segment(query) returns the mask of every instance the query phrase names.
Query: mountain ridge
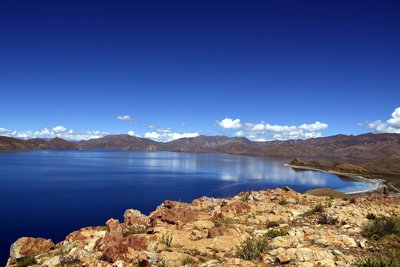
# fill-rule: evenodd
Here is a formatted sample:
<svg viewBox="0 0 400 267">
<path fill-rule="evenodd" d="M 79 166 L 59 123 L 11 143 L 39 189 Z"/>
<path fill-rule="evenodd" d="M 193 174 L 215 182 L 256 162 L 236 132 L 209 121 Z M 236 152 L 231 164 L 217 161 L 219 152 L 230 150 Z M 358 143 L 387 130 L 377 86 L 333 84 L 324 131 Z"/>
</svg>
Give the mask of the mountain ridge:
<svg viewBox="0 0 400 267">
<path fill-rule="evenodd" d="M 327 158 L 341 158 L 364 159 L 387 158 L 400 158 L 400 134 L 384 133 L 378 134 L 369 133 L 358 135 L 338 135 L 314 138 L 303 140 L 302 139 L 281 141 L 279 140 L 260 142 L 252 141 L 244 137 L 212 136 L 201 135 L 196 137 L 184 138 L 179 139 L 168 142 L 159 142 L 149 139 L 123 134 L 109 135 L 95 139 L 84 140 L 77 142 L 71 142 L 58 137 L 48 140 L 37 138 L 25 140 L 11 137 L 0 136 L 0 150 L 29 150 L 66 149 L 89 150 L 99 149 L 114 150 L 143 150 L 166 151 L 189 152 L 214 152 L 262 156 L 290 157 Z"/>
</svg>

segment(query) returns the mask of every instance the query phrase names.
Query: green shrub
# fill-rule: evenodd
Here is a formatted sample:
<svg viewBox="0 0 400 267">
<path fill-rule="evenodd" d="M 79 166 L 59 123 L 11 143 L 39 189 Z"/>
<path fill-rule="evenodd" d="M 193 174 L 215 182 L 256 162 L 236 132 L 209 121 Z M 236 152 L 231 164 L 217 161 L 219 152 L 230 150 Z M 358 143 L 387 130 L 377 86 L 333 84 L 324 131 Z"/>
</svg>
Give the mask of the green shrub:
<svg viewBox="0 0 400 267">
<path fill-rule="evenodd" d="M 361 261 L 358 265 L 358 267 L 398 267 L 399 265 L 395 262 L 393 262 L 384 258 L 380 258 L 376 259 L 368 259 Z"/>
<path fill-rule="evenodd" d="M 289 203 L 288 202 L 287 199 L 283 198 L 284 199 L 280 199 L 278 203 L 281 205 L 285 205 Z"/>
<path fill-rule="evenodd" d="M 239 246 L 237 246 L 237 253 L 239 257 L 244 259 L 247 260 L 253 260 L 258 259 L 261 253 L 265 252 L 267 248 L 268 244 L 268 239 L 264 236 L 259 236 L 257 237 L 253 236 L 248 238 L 245 242 L 241 242 Z"/>
<path fill-rule="evenodd" d="M 123 231 L 123 236 L 126 237 L 133 234 L 141 234 L 146 233 L 146 229 L 143 227 L 137 226 L 135 227 L 134 227 L 127 229 Z"/>
<path fill-rule="evenodd" d="M 190 266 L 196 263 L 196 260 L 195 262 L 194 258 L 187 256 L 185 257 L 181 260 L 182 267 L 183 266 Z"/>
<path fill-rule="evenodd" d="M 251 198 L 250 199 L 251 193 L 252 192 L 246 192 L 244 196 L 242 197 L 242 201 L 247 203 L 250 202 Z"/>
<path fill-rule="evenodd" d="M 375 220 L 377 218 L 375 214 L 371 213 L 368 213 L 366 217 L 368 220 Z"/>
<path fill-rule="evenodd" d="M 166 245 L 167 247 L 171 247 L 172 241 L 173 238 L 171 234 L 168 233 L 164 233 L 166 234 L 163 234 L 160 240 L 160 243 L 162 243 Z"/>
<path fill-rule="evenodd" d="M 321 224 L 336 225 L 338 221 L 338 218 L 336 217 L 331 216 L 325 213 L 323 213 L 319 215 L 317 219 L 317 221 L 320 225 Z"/>
<path fill-rule="evenodd" d="M 222 218 L 214 219 L 213 217 L 212 222 L 214 223 L 215 227 L 225 226 L 229 226 L 232 222 L 232 220 L 228 218 Z"/>
<path fill-rule="evenodd" d="M 283 236 L 288 235 L 288 232 L 286 230 L 282 229 L 271 229 L 266 233 L 263 235 L 268 239 L 272 239 L 279 236 Z"/>
<path fill-rule="evenodd" d="M 381 216 L 377 217 L 366 225 L 363 229 L 362 234 L 366 237 L 368 237 L 376 239 L 380 239 L 388 235 L 394 234 L 395 235 L 400 235 L 400 220 L 398 217 L 392 216 Z"/>
<path fill-rule="evenodd" d="M 315 205 L 312 211 L 315 212 L 323 212 L 324 210 L 324 204 L 323 206 L 320 202 L 319 204 Z"/>
<path fill-rule="evenodd" d="M 17 260 L 17 263 L 18 267 L 25 267 L 30 266 L 36 264 L 37 264 L 37 263 L 36 259 L 32 256 L 27 256 L 29 257 L 24 257 Z"/>
</svg>

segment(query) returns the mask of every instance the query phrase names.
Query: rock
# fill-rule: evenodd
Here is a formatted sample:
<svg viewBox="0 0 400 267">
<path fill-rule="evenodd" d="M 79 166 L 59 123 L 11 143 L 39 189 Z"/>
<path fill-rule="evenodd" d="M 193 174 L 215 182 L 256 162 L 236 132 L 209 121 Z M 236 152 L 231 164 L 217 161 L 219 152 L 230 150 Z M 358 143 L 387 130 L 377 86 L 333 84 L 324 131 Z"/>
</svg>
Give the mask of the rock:
<svg viewBox="0 0 400 267">
<path fill-rule="evenodd" d="M 106 222 L 107 230 L 108 233 L 122 235 L 123 228 L 122 227 L 118 220 L 111 218 Z"/>
<path fill-rule="evenodd" d="M 139 211 L 137 210 L 129 209 L 125 211 L 124 216 L 124 227 L 130 229 L 128 228 L 137 227 L 141 227 L 145 228 L 149 225 L 149 221 L 148 217 L 143 214 Z"/>
<path fill-rule="evenodd" d="M 241 201 L 235 201 L 223 206 L 213 214 L 213 219 L 215 219 L 232 218 L 236 217 L 238 215 L 243 214 L 250 211 L 252 207 L 248 204 Z"/>
<path fill-rule="evenodd" d="M 171 224 L 183 224 L 197 220 L 198 211 L 191 207 L 187 204 L 171 201 L 165 201 L 162 206 L 150 215 L 150 222 L 153 226 L 157 224 L 157 220 Z"/>
<path fill-rule="evenodd" d="M 213 227 L 208 230 L 208 238 L 212 238 L 225 235 L 234 236 L 239 236 L 239 233 L 233 229 L 224 226 L 220 226 L 218 227 Z"/>
<path fill-rule="evenodd" d="M 284 265 L 308 267 L 315 266 L 356 266 L 357 262 L 366 252 L 367 240 L 361 238 L 361 232 L 366 223 L 371 222 L 366 217 L 370 212 L 378 216 L 400 214 L 400 197 L 394 196 L 374 198 L 359 196 L 355 204 L 339 198 L 331 200 L 327 197 L 299 194 L 288 188 L 283 189 L 256 191 L 242 193 L 232 198 L 223 199 L 203 198 L 195 200 L 191 204 L 172 201 L 166 201 L 148 217 L 135 210 L 125 211 L 123 224 L 113 218 L 107 221 L 107 229 L 98 226 L 82 228 L 68 235 L 65 240 L 55 246 L 50 240 L 30 238 L 17 239 L 10 250 L 10 256 L 7 267 L 16 267 L 16 260 L 29 255 L 33 256 L 37 262 L 37 266 L 56 266 L 66 259 L 79 260 L 78 266 L 89 267 L 171 266 L 182 266 L 184 261 L 191 259 L 196 262 L 195 266 L 219 267 L 242 266 L 267 266 Z M 288 234 L 271 238 L 268 242 L 268 249 L 259 255 L 254 262 L 238 258 L 237 246 L 252 236 L 260 236 L 284 229 Z M 318 204 L 326 205 L 330 200 L 334 203 L 325 208 L 325 213 L 339 218 L 342 223 L 336 226 L 317 224 L 315 220 L 318 214 L 311 213 L 304 216 L 298 216 L 309 211 Z M 285 198 L 290 204 L 294 198 L 301 200 L 292 205 L 280 205 L 278 201 Z M 172 237 L 172 242 L 167 241 Z M 141 230 L 136 227 L 145 228 Z"/>
<path fill-rule="evenodd" d="M 286 255 L 278 255 L 277 258 L 276 257 L 278 263 L 283 264 L 287 264 L 289 263 L 291 259 Z"/>
<path fill-rule="evenodd" d="M 359 246 L 362 248 L 366 248 L 367 246 L 367 240 L 366 239 L 362 239 L 361 241 L 360 239 Z"/>
<path fill-rule="evenodd" d="M 40 265 L 44 267 L 48 266 L 46 267 L 58 266 L 60 263 L 60 258 L 59 256 L 55 256 L 53 257 L 48 259 L 44 261 L 44 262 Z"/>
<path fill-rule="evenodd" d="M 10 257 L 14 260 L 16 260 L 24 257 L 33 256 L 47 252 L 52 248 L 54 247 L 54 243 L 49 239 L 37 238 L 27 237 L 24 237 L 20 238 L 11 245 L 10 252 Z"/>
<path fill-rule="evenodd" d="M 214 223 L 212 221 L 208 220 L 198 220 L 200 221 L 196 221 L 192 223 L 194 228 L 201 229 L 208 229 L 214 227 Z"/>
<path fill-rule="evenodd" d="M 128 247 L 127 245 L 122 243 L 123 242 L 108 242 L 103 249 L 103 258 L 107 260 L 108 261 L 114 262 L 118 260 L 126 260 L 126 255 L 128 252 Z"/>
<path fill-rule="evenodd" d="M 135 235 L 131 235 L 127 237 L 127 243 L 128 247 L 132 248 L 136 250 L 145 250 L 147 247 L 147 239 L 142 236 Z"/>
</svg>

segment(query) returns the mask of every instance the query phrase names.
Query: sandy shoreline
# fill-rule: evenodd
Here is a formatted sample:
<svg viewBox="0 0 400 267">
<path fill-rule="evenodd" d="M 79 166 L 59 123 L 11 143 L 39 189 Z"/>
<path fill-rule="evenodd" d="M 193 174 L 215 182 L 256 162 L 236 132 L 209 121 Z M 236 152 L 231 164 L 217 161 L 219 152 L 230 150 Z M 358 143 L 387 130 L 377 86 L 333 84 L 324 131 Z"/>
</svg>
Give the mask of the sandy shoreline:
<svg viewBox="0 0 400 267">
<path fill-rule="evenodd" d="M 374 185 L 373 187 L 369 189 L 353 191 L 349 192 L 343 192 L 343 193 L 351 195 L 352 194 L 358 194 L 371 192 L 379 190 L 384 186 L 384 182 L 386 182 L 382 179 L 371 179 L 358 175 L 356 175 L 352 173 L 347 173 L 343 172 L 333 171 L 324 170 L 312 167 L 294 165 L 288 164 L 284 164 L 284 166 L 290 167 L 295 169 L 308 170 L 322 172 L 332 174 L 345 176 L 354 180 L 362 181 L 370 183 Z"/>
</svg>

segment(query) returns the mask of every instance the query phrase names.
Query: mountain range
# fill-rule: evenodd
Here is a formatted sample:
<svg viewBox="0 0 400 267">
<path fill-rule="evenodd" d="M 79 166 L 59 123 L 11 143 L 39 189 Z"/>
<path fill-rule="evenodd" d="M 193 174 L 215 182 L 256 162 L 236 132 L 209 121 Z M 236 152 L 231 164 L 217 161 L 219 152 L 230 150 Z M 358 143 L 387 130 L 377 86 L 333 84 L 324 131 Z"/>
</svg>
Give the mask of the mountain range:
<svg viewBox="0 0 400 267">
<path fill-rule="evenodd" d="M 388 133 L 376 134 L 369 133 L 354 136 L 352 135 L 339 135 L 301 140 L 256 142 L 242 137 L 212 136 L 201 136 L 190 138 L 183 138 L 168 142 L 159 142 L 144 138 L 121 134 L 115 135 L 108 135 L 102 138 L 86 140 L 75 142 L 68 141 L 57 137 L 51 140 L 47 140 L 38 138 L 26 140 L 3 136 L 0 136 L 0 150 L 32 150 L 65 149 L 90 150 L 98 149 L 115 150 L 139 150 L 162 151 L 195 152 L 213 152 L 248 155 L 282 157 L 332 158 L 344 158 L 358 160 L 384 158 L 400 158 L 400 134 L 392 134 Z"/>
</svg>

